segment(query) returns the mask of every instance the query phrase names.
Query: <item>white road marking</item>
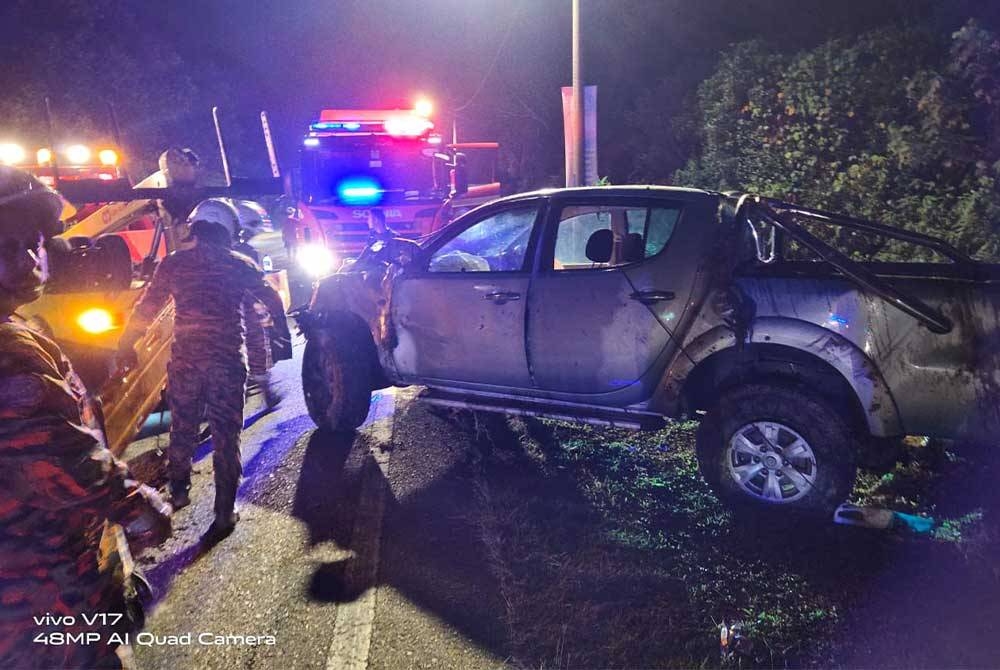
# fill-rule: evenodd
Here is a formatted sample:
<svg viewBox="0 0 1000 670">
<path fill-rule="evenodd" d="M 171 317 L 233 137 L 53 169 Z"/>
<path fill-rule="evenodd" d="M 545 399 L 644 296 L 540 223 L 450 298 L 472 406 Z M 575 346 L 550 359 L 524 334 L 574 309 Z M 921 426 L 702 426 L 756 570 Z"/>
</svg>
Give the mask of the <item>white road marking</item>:
<svg viewBox="0 0 1000 670">
<path fill-rule="evenodd" d="M 338 605 L 332 641 L 326 663 L 327 670 L 367 670 L 375 612 L 381 534 L 388 484 L 388 477 L 395 399 L 391 388 L 379 393 L 371 413 L 376 421 L 363 429 L 370 438 L 369 460 L 365 463 L 351 548 L 356 556 L 346 566 L 344 577 L 344 593 L 352 594 L 365 589 L 355 600 Z"/>
</svg>

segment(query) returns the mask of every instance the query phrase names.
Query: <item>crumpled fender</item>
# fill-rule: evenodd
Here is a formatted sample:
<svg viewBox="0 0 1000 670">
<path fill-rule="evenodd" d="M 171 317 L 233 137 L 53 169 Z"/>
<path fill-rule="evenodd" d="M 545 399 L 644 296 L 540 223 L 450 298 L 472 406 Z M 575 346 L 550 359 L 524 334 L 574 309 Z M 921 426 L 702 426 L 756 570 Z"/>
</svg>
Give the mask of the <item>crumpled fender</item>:
<svg viewBox="0 0 1000 670">
<path fill-rule="evenodd" d="M 374 347 L 373 353 L 384 374 L 392 376 L 395 370 L 395 363 L 392 356 L 395 338 L 389 319 L 389 300 L 394 269 L 382 272 L 364 270 L 335 274 L 322 279 L 317 285 L 308 308 L 294 310 L 291 314 L 296 320 L 302 333 L 308 339 L 317 328 L 344 327 L 343 317 L 348 316 L 348 323 L 366 327 L 371 335 Z"/>
<path fill-rule="evenodd" d="M 842 336 L 809 322 L 779 317 L 762 317 L 754 319 L 749 330 L 749 343 L 781 345 L 812 355 L 828 364 L 840 373 L 853 390 L 864 412 L 869 431 L 875 436 L 889 436 L 903 434 L 903 429 L 897 406 L 879 369 L 861 349 Z M 661 381 L 654 398 L 654 404 L 667 409 L 679 406 L 685 382 L 698 365 L 714 354 L 737 346 L 736 335 L 729 327 L 720 325 L 705 332 L 685 345 L 686 356 L 678 356 Z"/>
</svg>

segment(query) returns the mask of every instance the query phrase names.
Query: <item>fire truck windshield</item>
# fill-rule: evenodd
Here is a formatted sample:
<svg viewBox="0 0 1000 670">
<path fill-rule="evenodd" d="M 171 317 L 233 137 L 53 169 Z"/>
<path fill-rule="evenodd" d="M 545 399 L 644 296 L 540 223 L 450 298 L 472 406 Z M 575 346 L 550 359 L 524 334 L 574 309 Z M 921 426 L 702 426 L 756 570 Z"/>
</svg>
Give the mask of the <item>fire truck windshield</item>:
<svg viewBox="0 0 1000 670">
<path fill-rule="evenodd" d="M 311 204 L 389 204 L 435 197 L 434 158 L 423 153 L 428 149 L 426 141 L 367 135 L 362 137 L 338 136 L 318 138 L 314 146 L 304 146 L 302 153 L 302 182 L 304 199 Z"/>
</svg>

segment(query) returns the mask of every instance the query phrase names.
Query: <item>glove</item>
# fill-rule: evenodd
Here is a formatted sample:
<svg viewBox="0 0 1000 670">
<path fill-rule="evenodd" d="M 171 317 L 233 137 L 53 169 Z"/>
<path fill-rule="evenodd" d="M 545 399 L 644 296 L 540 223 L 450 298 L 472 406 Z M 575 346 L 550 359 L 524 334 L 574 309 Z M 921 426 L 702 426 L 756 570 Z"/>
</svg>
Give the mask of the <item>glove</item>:
<svg viewBox="0 0 1000 670">
<path fill-rule="evenodd" d="M 139 492 L 132 494 L 141 496 L 145 503 L 142 510 L 136 518 L 125 526 L 125 532 L 131 548 L 137 553 L 144 549 L 161 544 L 172 535 L 172 509 L 156 491 L 144 485 L 139 487 Z"/>
</svg>

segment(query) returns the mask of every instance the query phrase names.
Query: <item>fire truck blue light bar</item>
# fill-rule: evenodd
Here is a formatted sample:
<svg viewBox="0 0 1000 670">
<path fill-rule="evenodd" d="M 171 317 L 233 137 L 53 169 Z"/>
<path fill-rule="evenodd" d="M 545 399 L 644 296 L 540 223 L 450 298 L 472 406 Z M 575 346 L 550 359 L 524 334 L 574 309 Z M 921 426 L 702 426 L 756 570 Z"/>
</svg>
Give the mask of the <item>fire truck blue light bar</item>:
<svg viewBox="0 0 1000 670">
<path fill-rule="evenodd" d="M 369 177 L 351 177 L 343 180 L 339 183 L 337 189 L 340 200 L 344 203 L 350 205 L 373 205 L 378 203 L 382 200 L 383 192 L 377 181 Z"/>
</svg>

